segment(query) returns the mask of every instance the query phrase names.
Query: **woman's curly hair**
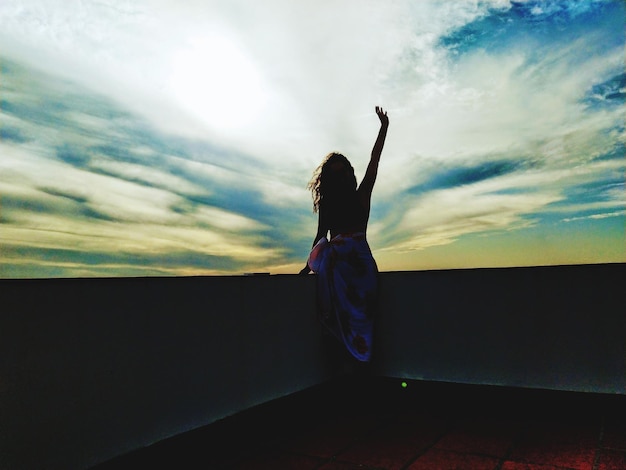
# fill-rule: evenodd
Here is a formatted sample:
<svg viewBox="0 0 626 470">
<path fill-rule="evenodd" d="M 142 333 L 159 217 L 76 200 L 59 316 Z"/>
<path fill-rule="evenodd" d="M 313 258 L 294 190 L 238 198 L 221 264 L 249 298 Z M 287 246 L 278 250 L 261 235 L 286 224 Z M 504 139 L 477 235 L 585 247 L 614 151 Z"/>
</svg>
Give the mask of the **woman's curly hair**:
<svg viewBox="0 0 626 470">
<path fill-rule="evenodd" d="M 332 152 L 326 156 L 322 162 L 313 173 L 313 176 L 306 188 L 311 191 L 313 200 L 313 211 L 318 212 L 321 203 L 325 196 L 346 189 L 356 190 L 356 178 L 354 174 L 354 170 L 350 162 L 343 154 Z M 350 184 L 350 188 L 345 188 L 346 181 L 341 182 L 337 178 L 333 178 L 332 173 L 329 169 L 334 163 L 343 163 L 345 167 L 349 169 L 351 173 Z M 337 187 L 339 183 L 343 187 Z"/>
</svg>

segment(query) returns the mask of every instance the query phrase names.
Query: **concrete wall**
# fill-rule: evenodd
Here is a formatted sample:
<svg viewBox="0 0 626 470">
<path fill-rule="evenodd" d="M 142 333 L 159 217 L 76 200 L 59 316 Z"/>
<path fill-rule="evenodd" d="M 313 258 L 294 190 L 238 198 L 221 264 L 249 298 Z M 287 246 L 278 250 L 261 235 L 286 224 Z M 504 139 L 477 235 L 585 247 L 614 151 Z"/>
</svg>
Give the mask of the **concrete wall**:
<svg viewBox="0 0 626 470">
<path fill-rule="evenodd" d="M 320 383 L 330 378 L 314 306 L 315 279 L 296 276 L 180 278 L 0 281 L 0 469 L 79 469 L 176 434 L 212 422 L 252 406 Z"/>
<path fill-rule="evenodd" d="M 217 420 L 254 405 L 330 380 L 334 372 L 315 314 L 315 276 L 286 276 L 122 279 L 0 280 L 0 469 L 82 469 L 128 451 Z M 381 375 L 436 380 L 626 394 L 626 316 L 623 312 L 623 285 L 626 264 L 588 266 L 381 273 L 381 313 L 377 326 L 374 372 Z"/>
<path fill-rule="evenodd" d="M 626 311 L 624 307 L 624 283 L 626 279 L 626 264 L 602 265 L 386 273 L 381 278 L 382 311 L 379 320 L 375 368 L 377 373 L 386 376 L 477 384 L 488 384 L 592 392 L 626 394 Z"/>
</svg>

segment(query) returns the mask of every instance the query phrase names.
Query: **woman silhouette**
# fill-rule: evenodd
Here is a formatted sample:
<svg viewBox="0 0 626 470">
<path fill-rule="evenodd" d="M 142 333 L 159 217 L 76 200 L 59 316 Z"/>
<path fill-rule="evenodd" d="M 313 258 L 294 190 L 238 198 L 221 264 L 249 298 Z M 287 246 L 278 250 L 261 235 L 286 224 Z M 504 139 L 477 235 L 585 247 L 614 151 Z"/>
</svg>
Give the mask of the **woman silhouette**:
<svg viewBox="0 0 626 470">
<path fill-rule="evenodd" d="M 330 153 L 316 170 L 308 186 L 312 193 L 314 212 L 318 212 L 318 228 L 306 266 L 299 273 L 306 274 L 313 270 L 318 276 L 317 291 L 320 316 L 323 324 L 342 342 L 353 357 L 362 362 L 370 362 L 372 351 L 373 324 L 377 300 L 377 267 L 366 238 L 366 234 L 370 211 L 371 197 L 389 124 L 387 113 L 377 106 L 376 112 L 381 124 L 365 175 L 358 188 L 353 168 L 348 159 L 339 153 Z M 326 237 L 330 230 L 330 242 Z"/>
</svg>

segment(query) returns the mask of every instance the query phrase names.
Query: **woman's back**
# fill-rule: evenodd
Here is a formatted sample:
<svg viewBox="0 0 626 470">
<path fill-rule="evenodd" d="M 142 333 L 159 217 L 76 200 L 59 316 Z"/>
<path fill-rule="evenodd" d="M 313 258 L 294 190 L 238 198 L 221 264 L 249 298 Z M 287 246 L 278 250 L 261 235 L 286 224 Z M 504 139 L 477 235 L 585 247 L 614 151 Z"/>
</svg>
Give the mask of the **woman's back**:
<svg viewBox="0 0 626 470">
<path fill-rule="evenodd" d="M 359 197 L 359 193 L 355 191 L 341 197 L 322 199 L 320 206 L 320 215 L 325 218 L 332 237 L 340 233 L 345 233 L 366 232 L 369 215 L 368 205 Z"/>
</svg>

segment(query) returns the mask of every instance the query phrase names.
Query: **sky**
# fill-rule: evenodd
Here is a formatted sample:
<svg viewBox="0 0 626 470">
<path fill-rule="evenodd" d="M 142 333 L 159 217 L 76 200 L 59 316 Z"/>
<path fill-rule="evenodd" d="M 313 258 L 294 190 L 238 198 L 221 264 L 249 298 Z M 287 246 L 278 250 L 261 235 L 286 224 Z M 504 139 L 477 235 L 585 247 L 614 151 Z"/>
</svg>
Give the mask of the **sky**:
<svg viewBox="0 0 626 470">
<path fill-rule="evenodd" d="M 378 131 L 377 105 L 388 111 L 390 125 L 373 195 L 368 239 L 380 271 L 391 271 L 626 262 L 625 121 L 625 3 L 621 0 L 520 1 L 492 0 L 342 0 L 338 1 L 240 0 L 3 0 L 0 4 L 0 278 L 16 278 L 235 275 L 254 272 L 297 273 L 304 265 L 318 225 L 307 183 L 325 155 L 334 150 L 348 156 L 360 181 Z"/>
</svg>

